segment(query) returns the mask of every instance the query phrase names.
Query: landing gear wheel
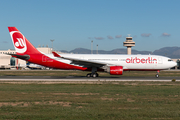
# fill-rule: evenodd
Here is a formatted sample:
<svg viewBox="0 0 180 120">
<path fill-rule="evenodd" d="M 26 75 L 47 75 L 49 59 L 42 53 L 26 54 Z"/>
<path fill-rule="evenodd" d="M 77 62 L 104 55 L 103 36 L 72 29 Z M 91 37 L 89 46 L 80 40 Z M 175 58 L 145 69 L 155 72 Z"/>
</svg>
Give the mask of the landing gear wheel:
<svg viewBox="0 0 180 120">
<path fill-rule="evenodd" d="M 96 73 L 96 77 L 99 77 L 99 75 L 100 74 Z"/>
<path fill-rule="evenodd" d="M 91 75 L 93 76 L 91 77 L 96 78 L 97 76 L 97 74 L 95 73 Z"/>
<path fill-rule="evenodd" d="M 154 76 L 157 78 L 159 78 L 159 75 L 157 74 Z"/>
<path fill-rule="evenodd" d="M 88 78 L 90 78 L 91 77 L 91 73 L 90 73 L 85 76 Z"/>
<path fill-rule="evenodd" d="M 99 76 L 99 74 L 97 73 L 89 73 L 85 76 L 88 78 L 92 77 L 95 78 Z"/>
<path fill-rule="evenodd" d="M 157 70 L 157 74 L 154 76 L 157 78 L 159 78 L 159 72 L 161 71 Z"/>
</svg>

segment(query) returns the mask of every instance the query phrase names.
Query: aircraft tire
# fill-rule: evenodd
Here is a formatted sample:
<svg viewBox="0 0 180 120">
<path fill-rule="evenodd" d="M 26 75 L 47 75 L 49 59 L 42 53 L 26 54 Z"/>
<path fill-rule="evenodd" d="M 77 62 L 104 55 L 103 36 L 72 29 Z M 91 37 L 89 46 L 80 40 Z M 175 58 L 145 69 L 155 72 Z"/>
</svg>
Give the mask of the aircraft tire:
<svg viewBox="0 0 180 120">
<path fill-rule="evenodd" d="M 157 74 L 154 76 L 157 78 L 159 78 L 159 75 Z"/>
<path fill-rule="evenodd" d="M 96 78 L 97 76 L 97 74 L 95 73 L 91 75 L 93 76 L 91 77 Z"/>
<path fill-rule="evenodd" d="M 91 76 L 90 72 L 89 74 L 86 75 L 87 78 L 90 78 Z"/>
<path fill-rule="evenodd" d="M 99 77 L 99 75 L 100 74 L 96 73 L 96 77 Z"/>
</svg>

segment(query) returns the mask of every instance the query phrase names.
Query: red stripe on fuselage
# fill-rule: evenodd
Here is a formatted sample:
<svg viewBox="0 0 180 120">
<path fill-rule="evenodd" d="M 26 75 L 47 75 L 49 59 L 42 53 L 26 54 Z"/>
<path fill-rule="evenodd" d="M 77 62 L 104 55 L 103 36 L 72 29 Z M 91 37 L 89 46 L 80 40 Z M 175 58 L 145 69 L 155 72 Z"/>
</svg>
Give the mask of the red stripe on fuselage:
<svg viewBox="0 0 180 120">
<path fill-rule="evenodd" d="M 28 61 L 33 63 L 48 67 L 58 69 L 74 70 L 74 69 L 78 70 L 82 70 L 84 71 L 88 69 L 89 68 L 84 67 L 76 66 L 61 62 L 53 59 L 43 54 L 27 54 L 31 57 L 30 58 Z"/>
</svg>

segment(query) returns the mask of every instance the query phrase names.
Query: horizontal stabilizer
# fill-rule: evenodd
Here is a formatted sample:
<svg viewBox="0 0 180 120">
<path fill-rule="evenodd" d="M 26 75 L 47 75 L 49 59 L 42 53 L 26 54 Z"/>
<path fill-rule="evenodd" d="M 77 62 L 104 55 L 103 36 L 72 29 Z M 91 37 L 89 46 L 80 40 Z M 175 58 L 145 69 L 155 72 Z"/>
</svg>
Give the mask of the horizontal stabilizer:
<svg viewBox="0 0 180 120">
<path fill-rule="evenodd" d="M 28 55 L 23 55 L 11 54 L 6 54 L 8 55 L 12 55 L 10 56 L 14 57 L 25 60 L 29 60 L 30 58 L 30 56 Z"/>
</svg>

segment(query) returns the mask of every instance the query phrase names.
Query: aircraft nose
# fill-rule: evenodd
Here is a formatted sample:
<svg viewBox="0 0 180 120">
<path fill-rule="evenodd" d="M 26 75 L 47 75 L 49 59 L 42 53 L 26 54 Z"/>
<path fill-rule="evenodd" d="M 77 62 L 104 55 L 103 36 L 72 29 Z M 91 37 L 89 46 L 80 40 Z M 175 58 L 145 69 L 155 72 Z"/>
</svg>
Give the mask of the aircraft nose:
<svg viewBox="0 0 180 120">
<path fill-rule="evenodd" d="M 173 66 L 177 66 L 177 62 L 173 62 Z"/>
</svg>

